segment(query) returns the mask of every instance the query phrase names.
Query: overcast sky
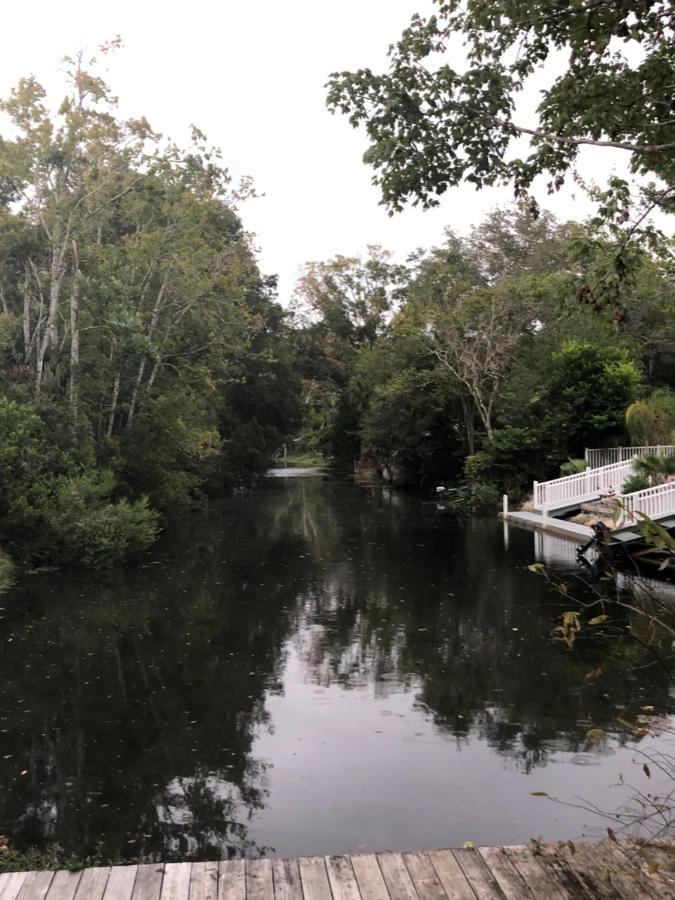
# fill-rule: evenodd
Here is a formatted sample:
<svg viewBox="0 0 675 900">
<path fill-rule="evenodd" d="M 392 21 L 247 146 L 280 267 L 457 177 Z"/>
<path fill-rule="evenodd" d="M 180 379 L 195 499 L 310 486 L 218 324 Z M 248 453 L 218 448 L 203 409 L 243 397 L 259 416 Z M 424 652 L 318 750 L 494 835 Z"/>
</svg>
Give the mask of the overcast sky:
<svg viewBox="0 0 675 900">
<path fill-rule="evenodd" d="M 246 228 L 255 233 L 262 271 L 280 275 L 280 297 L 285 303 L 290 298 L 299 268 L 306 261 L 362 253 L 370 242 L 384 245 L 403 259 L 410 250 L 439 243 L 445 225 L 464 232 L 495 204 L 511 202 L 509 189 L 476 192 L 470 187 L 454 189 L 446 195 L 440 208 L 426 213 L 412 208 L 391 218 L 378 203 L 379 195 L 361 158 L 366 145 L 364 135 L 353 130 L 344 117 L 330 115 L 325 106 L 325 83 L 331 71 L 363 67 L 382 68 L 388 45 L 397 38 L 413 12 L 431 9 L 431 0 L 256 0 L 194 0 L 174 5 L 156 0 L 112 0 L 104 3 L 91 0 L 26 0 L 12 3 L 5 9 L 0 56 L 0 93 L 3 97 L 22 75 L 35 74 L 48 90 L 60 86 L 60 58 L 83 47 L 91 49 L 120 33 L 125 47 L 106 63 L 107 75 L 124 115 L 146 116 L 154 129 L 183 142 L 193 122 L 222 148 L 225 161 L 235 175 L 250 174 L 263 197 L 246 202 L 241 210 Z M 586 178 L 602 179 L 616 164 L 623 172 L 621 151 L 586 150 L 582 171 Z M 562 217 L 582 217 L 590 211 L 587 202 L 569 192 L 548 200 L 542 190 L 538 198 Z"/>
</svg>

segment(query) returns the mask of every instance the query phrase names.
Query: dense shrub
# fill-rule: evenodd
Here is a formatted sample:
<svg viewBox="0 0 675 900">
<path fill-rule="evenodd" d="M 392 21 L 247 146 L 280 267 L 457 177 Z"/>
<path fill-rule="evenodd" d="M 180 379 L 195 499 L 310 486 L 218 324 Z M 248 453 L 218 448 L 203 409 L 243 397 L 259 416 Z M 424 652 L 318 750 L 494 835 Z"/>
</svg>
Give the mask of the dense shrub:
<svg viewBox="0 0 675 900">
<path fill-rule="evenodd" d="M 158 528 L 157 516 L 145 498 L 138 500 L 116 499 L 117 481 L 112 471 L 87 467 L 71 453 L 63 451 L 52 438 L 43 418 L 33 407 L 0 397 L 0 538 L 19 558 L 55 564 L 92 566 L 112 565 L 145 548 L 156 539 Z"/>
</svg>

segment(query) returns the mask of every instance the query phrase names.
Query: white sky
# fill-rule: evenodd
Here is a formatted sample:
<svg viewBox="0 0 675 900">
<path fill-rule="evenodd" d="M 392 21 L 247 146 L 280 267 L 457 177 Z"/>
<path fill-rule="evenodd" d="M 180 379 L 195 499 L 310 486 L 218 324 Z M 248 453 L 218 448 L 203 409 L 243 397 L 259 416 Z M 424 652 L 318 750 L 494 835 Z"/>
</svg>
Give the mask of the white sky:
<svg viewBox="0 0 675 900">
<path fill-rule="evenodd" d="M 511 190 L 495 189 L 478 193 L 468 186 L 449 191 L 439 209 L 426 212 L 412 208 L 391 218 L 379 204 L 379 194 L 370 182 L 372 172 L 360 161 L 367 142 L 342 116 L 332 116 L 325 107 L 325 83 L 332 70 L 383 67 L 387 46 L 397 38 L 413 12 L 431 9 L 431 0 L 258 0 L 254 3 L 243 0 L 193 0 L 188 4 L 155 0 L 27 0 L 6 5 L 0 52 L 0 96 L 4 96 L 20 77 L 34 73 L 47 89 L 60 87 L 60 58 L 83 47 L 89 50 L 120 33 L 125 47 L 107 62 L 107 77 L 125 115 L 146 116 L 153 128 L 182 143 L 192 122 L 223 150 L 224 160 L 234 174 L 251 175 L 262 198 L 245 202 L 241 211 L 246 228 L 256 234 L 262 271 L 280 275 L 280 297 L 284 303 L 290 298 L 299 268 L 305 261 L 363 253 L 368 243 L 379 243 L 402 258 L 413 249 L 438 243 L 447 224 L 463 233 L 497 203 L 509 203 Z M 619 150 L 586 150 L 582 172 L 586 178 L 601 179 L 626 159 Z M 567 192 L 548 200 L 543 189 L 537 198 L 561 217 L 583 217 L 591 210 L 586 201 Z"/>
</svg>

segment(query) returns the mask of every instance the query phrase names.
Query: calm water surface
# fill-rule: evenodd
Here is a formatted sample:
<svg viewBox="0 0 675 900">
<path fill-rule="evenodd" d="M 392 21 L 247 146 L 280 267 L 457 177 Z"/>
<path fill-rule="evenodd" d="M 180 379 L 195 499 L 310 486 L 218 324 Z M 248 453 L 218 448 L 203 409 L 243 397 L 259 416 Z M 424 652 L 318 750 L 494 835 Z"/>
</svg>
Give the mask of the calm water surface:
<svg viewBox="0 0 675 900">
<path fill-rule="evenodd" d="M 416 496 L 362 490 L 343 480 L 310 476 L 273 479 L 255 494 L 232 499 L 174 530 L 138 569 L 120 572 L 31 575 L 0 599 L 0 832 L 25 845 L 53 841 L 82 854 L 99 844 L 114 858 L 177 859 L 266 854 L 299 855 L 371 850 L 520 842 L 534 836 L 572 838 L 599 833 L 605 823 L 582 810 L 530 795 L 543 790 L 567 801 L 580 796 L 613 810 L 626 798 L 616 781 L 633 775 L 643 761 L 616 730 L 616 717 L 650 704 L 659 715 L 672 713 L 666 681 L 658 667 L 644 668 L 640 648 L 603 637 L 580 643 L 573 653 L 549 638 L 553 622 L 564 606 L 526 566 L 538 556 L 562 568 L 573 559 L 567 544 L 487 520 L 460 521 L 442 516 Z M 586 735 L 591 728 L 604 728 L 607 737 L 593 746 Z M 592 682 L 583 677 L 601 666 L 603 675 Z"/>
</svg>

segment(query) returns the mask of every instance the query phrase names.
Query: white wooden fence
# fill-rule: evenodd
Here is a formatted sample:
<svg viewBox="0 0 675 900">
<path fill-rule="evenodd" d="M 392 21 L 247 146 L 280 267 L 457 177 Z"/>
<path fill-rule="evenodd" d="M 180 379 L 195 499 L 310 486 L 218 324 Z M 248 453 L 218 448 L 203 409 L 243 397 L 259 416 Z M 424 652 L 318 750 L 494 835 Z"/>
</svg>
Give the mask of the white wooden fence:
<svg viewBox="0 0 675 900">
<path fill-rule="evenodd" d="M 603 467 L 607 465 L 646 455 L 669 456 L 675 455 L 675 445 L 653 445 L 651 446 L 640 446 L 592 449 L 585 449 L 585 460 L 588 467 L 592 468 Z"/>
<path fill-rule="evenodd" d="M 675 515 L 675 482 L 669 482 L 651 488 L 625 495 L 620 498 L 623 510 L 621 524 L 627 525 L 640 518 L 636 513 L 642 513 L 652 519 L 664 518 L 669 515 Z"/>
<path fill-rule="evenodd" d="M 546 512 L 550 509 L 555 509 L 598 498 L 600 495 L 620 494 L 625 480 L 632 472 L 632 459 L 629 459 L 579 473 L 540 483 L 534 481 L 533 498 L 533 508 Z"/>
</svg>

